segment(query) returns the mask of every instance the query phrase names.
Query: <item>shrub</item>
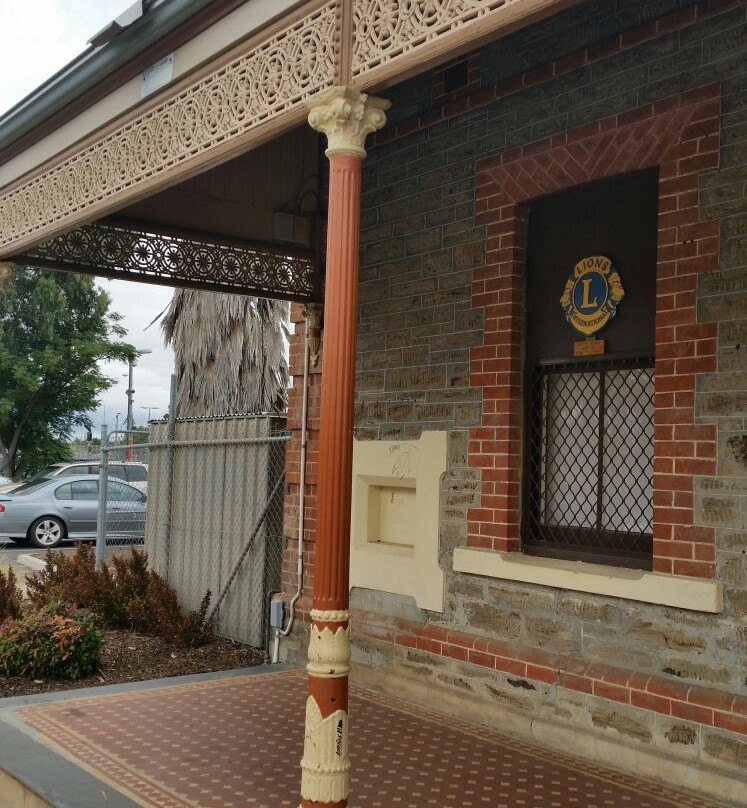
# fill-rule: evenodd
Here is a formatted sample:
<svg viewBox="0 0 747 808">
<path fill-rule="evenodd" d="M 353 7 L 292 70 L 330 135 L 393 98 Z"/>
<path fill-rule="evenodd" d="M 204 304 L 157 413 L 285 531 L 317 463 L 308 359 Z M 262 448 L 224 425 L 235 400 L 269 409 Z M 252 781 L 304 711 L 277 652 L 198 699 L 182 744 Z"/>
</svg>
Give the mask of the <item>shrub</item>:
<svg viewBox="0 0 747 808">
<path fill-rule="evenodd" d="M 77 679 L 88 675 L 98 668 L 101 636 L 94 616 L 89 612 L 73 609 L 60 604 L 52 604 L 19 620 L 15 619 L 7 621 L 0 629 L 0 669 L 4 674 L 67 679 Z"/>
<path fill-rule="evenodd" d="M 40 609 L 52 603 L 66 603 L 74 607 L 94 609 L 101 597 L 98 576 L 95 570 L 95 551 L 94 546 L 80 543 L 76 547 L 75 553 L 71 555 L 61 552 L 55 552 L 48 550 L 45 556 L 45 568 L 27 577 L 27 596 L 33 608 Z"/>
<path fill-rule="evenodd" d="M 134 548 L 127 556 L 114 556 L 111 567 L 104 561 L 100 571 L 95 571 L 95 552 L 92 546 L 79 544 L 72 556 L 57 552 L 47 551 L 44 569 L 29 576 L 27 589 L 29 599 L 34 607 L 38 609 L 56 602 L 68 603 L 75 607 L 87 609 L 99 616 L 104 626 L 110 628 L 127 628 L 160 636 L 182 647 L 205 644 L 212 639 L 212 626 L 205 620 L 211 594 L 207 592 L 199 609 L 186 615 L 179 605 L 175 590 L 154 571 L 148 569 L 147 554 Z"/>
<path fill-rule="evenodd" d="M 212 623 L 207 621 L 207 613 L 211 596 L 210 590 L 206 592 L 197 611 L 184 614 L 179 606 L 175 590 L 157 574 L 150 571 L 149 596 L 154 621 L 151 631 L 158 635 L 173 642 L 180 647 L 192 647 L 208 643 L 212 638 Z"/>
<path fill-rule="evenodd" d="M 12 568 L 9 568 L 6 576 L 0 569 L 0 624 L 6 620 L 20 617 L 21 613 L 22 594 L 20 590 L 16 585 L 16 577 Z"/>
</svg>

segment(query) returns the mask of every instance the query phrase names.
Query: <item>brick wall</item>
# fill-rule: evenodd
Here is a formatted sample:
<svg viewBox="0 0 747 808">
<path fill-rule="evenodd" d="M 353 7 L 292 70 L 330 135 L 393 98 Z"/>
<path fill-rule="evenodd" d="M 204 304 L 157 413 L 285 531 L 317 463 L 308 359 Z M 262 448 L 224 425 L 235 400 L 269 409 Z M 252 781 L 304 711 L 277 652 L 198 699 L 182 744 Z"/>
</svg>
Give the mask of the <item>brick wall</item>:
<svg viewBox="0 0 747 808">
<path fill-rule="evenodd" d="M 415 698 L 432 698 L 436 689 L 454 709 L 503 710 L 501 720 L 520 733 L 541 719 L 595 732 L 616 740 L 735 773 L 747 752 L 744 738 L 747 593 L 747 456 L 746 407 L 747 277 L 745 46 L 747 8 L 743 2 L 658 2 L 597 0 L 577 6 L 466 56 L 465 85 L 448 90 L 457 61 L 387 90 L 393 102 L 388 127 L 377 135 L 364 166 L 356 432 L 359 439 L 413 438 L 432 428 L 449 432 L 449 452 L 441 505 L 441 557 L 447 585 L 444 614 L 421 612 L 383 594 L 372 612 L 356 594 L 354 653 L 360 676 L 378 685 L 395 683 Z M 593 144 L 616 145 L 617 161 L 587 159 L 573 183 L 641 165 L 660 164 L 656 342 L 655 571 L 718 578 L 726 588 L 723 614 L 710 615 L 453 573 L 450 551 L 467 543 L 499 550 L 518 550 L 521 437 L 522 201 L 557 188 L 536 172 L 557 176 L 558 162 Z M 668 141 L 640 154 L 641 137 L 653 133 Z M 570 743 L 570 736 L 547 736 L 547 742 Z M 627 145 L 613 139 L 621 132 L 632 134 Z"/>
</svg>

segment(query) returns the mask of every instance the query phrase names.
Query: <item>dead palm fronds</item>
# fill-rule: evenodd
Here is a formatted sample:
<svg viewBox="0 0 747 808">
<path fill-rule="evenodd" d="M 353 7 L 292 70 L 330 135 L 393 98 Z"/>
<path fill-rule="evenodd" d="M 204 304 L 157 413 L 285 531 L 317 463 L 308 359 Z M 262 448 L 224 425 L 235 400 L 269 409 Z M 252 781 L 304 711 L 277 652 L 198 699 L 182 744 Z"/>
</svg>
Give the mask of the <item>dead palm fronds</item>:
<svg viewBox="0 0 747 808">
<path fill-rule="evenodd" d="M 176 414 L 180 417 L 282 411 L 285 407 L 288 382 L 287 345 L 289 305 L 285 302 L 240 295 L 182 290 L 176 290 L 161 324 L 166 344 L 171 344 L 175 353 L 177 384 Z"/>
</svg>

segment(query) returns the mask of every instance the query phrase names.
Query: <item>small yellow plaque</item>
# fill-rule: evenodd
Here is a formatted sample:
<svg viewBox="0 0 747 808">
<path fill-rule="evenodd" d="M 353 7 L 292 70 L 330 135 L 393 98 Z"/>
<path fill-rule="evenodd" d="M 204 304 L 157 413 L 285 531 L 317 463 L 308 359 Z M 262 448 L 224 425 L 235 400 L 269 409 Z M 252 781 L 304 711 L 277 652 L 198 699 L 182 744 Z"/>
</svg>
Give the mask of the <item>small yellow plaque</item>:
<svg viewBox="0 0 747 808">
<path fill-rule="evenodd" d="M 586 340 L 574 342 L 573 353 L 574 357 L 601 355 L 605 353 L 605 340 Z"/>
</svg>

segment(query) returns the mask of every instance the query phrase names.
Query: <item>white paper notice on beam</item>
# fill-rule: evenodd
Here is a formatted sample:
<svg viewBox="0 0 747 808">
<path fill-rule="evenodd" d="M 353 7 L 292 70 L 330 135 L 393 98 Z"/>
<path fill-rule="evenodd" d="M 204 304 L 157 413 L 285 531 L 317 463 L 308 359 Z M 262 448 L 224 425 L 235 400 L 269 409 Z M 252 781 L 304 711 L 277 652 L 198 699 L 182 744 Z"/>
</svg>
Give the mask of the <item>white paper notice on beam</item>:
<svg viewBox="0 0 747 808">
<path fill-rule="evenodd" d="M 173 77 L 174 61 L 174 54 L 172 52 L 145 70 L 142 75 L 141 99 L 145 97 L 171 82 Z"/>
</svg>

